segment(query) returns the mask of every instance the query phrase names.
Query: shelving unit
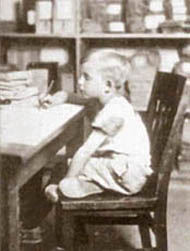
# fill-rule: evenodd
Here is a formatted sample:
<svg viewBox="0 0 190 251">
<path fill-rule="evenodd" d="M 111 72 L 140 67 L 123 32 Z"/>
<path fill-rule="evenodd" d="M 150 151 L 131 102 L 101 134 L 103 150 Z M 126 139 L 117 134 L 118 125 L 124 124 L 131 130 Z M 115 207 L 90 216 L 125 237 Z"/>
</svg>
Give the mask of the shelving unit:
<svg viewBox="0 0 190 251">
<path fill-rule="evenodd" d="M 81 6 L 85 4 L 85 1 L 73 0 L 75 2 L 74 7 L 75 5 L 76 21 L 75 30 L 74 34 L 42 34 L 22 33 L 18 32 L 4 33 L 0 33 L 0 63 L 6 63 L 7 57 L 7 51 L 11 44 L 18 44 L 23 46 L 32 44 L 40 47 L 44 46 L 50 42 L 54 45 L 54 43 L 67 48 L 70 56 L 70 62 L 73 66 L 74 80 L 75 85 L 73 90 L 77 91 L 77 80 L 80 74 L 80 60 L 86 50 L 96 47 L 100 48 L 105 47 L 113 47 L 120 48 L 135 47 L 137 48 L 153 46 L 153 47 L 160 48 L 174 47 L 179 50 L 186 42 L 190 40 L 190 34 L 186 33 L 173 33 L 169 34 L 155 33 L 138 33 L 140 34 L 126 33 L 82 33 L 80 25 L 83 17 L 81 15 Z"/>
</svg>

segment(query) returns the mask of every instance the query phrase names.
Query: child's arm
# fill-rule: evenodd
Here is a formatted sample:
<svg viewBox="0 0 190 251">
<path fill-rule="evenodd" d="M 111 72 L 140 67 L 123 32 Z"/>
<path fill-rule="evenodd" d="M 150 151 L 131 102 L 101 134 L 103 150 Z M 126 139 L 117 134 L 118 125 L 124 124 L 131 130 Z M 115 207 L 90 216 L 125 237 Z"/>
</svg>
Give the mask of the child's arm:
<svg viewBox="0 0 190 251">
<path fill-rule="evenodd" d="M 78 150 L 75 154 L 72 160 L 70 167 L 66 176 L 66 177 L 70 177 L 77 176 L 79 173 L 84 167 L 89 159 L 92 155 L 99 147 L 105 140 L 107 137 L 107 135 L 100 130 L 93 130 L 91 134 L 89 136 L 86 141 Z"/>
<path fill-rule="evenodd" d="M 59 92 L 54 93 L 56 94 L 44 96 L 44 94 L 41 94 L 38 99 L 39 99 L 38 102 L 39 100 L 39 105 L 44 108 L 48 108 L 53 106 L 62 104 L 66 102 L 67 102 L 68 98 L 68 93 L 64 91 L 57 91 Z"/>
<path fill-rule="evenodd" d="M 44 95 L 41 95 L 39 98 L 39 102 L 44 108 L 48 108 L 53 106 L 62 104 L 67 102 L 68 103 L 81 105 L 85 105 L 90 112 L 96 106 L 97 102 L 97 100 L 93 98 L 84 98 L 77 94 L 73 93 L 68 93 L 62 90 L 57 92 L 53 95 L 49 95 L 44 97 Z"/>
</svg>

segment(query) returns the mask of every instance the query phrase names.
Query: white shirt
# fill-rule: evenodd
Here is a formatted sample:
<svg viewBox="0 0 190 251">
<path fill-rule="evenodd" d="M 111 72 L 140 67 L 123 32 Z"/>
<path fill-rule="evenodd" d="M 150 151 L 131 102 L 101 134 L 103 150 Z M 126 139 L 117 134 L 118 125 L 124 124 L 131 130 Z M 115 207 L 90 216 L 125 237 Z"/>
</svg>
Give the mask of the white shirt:
<svg viewBox="0 0 190 251">
<path fill-rule="evenodd" d="M 121 97 L 116 97 L 111 100 L 104 107 L 98 114 L 92 124 L 93 127 L 103 130 L 109 136 L 107 140 L 101 146 L 97 151 L 111 151 L 127 155 L 129 159 L 139 161 L 143 164 L 150 165 L 150 147 L 149 138 L 145 127 L 138 113 L 135 112 L 131 104 L 124 97 L 120 96 Z"/>
</svg>

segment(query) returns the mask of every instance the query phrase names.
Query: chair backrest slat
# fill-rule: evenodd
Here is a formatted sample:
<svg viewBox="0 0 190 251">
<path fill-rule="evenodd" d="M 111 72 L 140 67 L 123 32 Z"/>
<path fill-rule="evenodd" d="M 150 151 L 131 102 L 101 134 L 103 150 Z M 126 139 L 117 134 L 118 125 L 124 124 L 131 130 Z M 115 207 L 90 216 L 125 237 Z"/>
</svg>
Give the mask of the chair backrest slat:
<svg viewBox="0 0 190 251">
<path fill-rule="evenodd" d="M 182 94 L 185 81 L 184 77 L 174 74 L 162 72 L 158 72 L 155 79 L 150 100 L 148 108 L 147 117 L 147 125 L 150 137 L 151 143 L 152 164 L 155 174 L 153 178 L 152 182 L 150 182 L 151 188 L 155 191 L 155 189 L 160 186 L 158 184 L 159 180 L 159 174 L 165 172 L 170 172 L 171 166 L 169 165 L 162 167 L 163 162 L 162 159 L 172 127 L 177 111 L 180 99 Z"/>
<path fill-rule="evenodd" d="M 156 76 L 149 104 L 148 111 L 147 123 L 150 137 L 151 141 L 152 157 L 152 163 L 154 168 L 159 166 L 162 154 L 167 142 L 170 131 L 176 114 L 178 106 L 182 93 L 185 81 L 184 77 L 177 75 L 168 73 L 158 72 Z"/>
</svg>

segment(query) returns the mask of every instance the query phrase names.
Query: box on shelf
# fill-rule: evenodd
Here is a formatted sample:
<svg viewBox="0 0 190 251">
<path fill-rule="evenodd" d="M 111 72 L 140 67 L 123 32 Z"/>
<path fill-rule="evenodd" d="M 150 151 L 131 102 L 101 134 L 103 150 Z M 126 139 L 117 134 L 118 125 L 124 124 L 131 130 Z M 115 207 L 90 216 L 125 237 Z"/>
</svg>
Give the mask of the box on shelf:
<svg viewBox="0 0 190 251">
<path fill-rule="evenodd" d="M 153 14 L 155 15 L 150 14 L 146 16 L 145 19 L 145 26 L 147 30 L 153 32 L 157 32 L 160 25 L 161 24 L 165 21 L 165 15 L 163 14 Z"/>
<path fill-rule="evenodd" d="M 68 63 L 70 59 L 68 49 L 65 47 L 57 45 L 53 43 L 49 42 L 40 49 L 39 57 L 39 61 L 44 62 L 58 62 L 59 65 L 64 65 Z"/>
<path fill-rule="evenodd" d="M 28 10 L 27 13 L 27 17 L 28 31 L 33 33 L 34 31 L 35 33 L 36 16 L 36 11 L 34 10 Z"/>
<path fill-rule="evenodd" d="M 166 18 L 164 2 L 164 0 L 151 0 L 148 5 L 148 9 L 147 14 L 146 14 L 144 19 L 144 23 L 146 30 L 146 32 L 157 32 L 159 31 L 159 27 L 161 23 L 165 22 Z"/>
<path fill-rule="evenodd" d="M 74 4 L 73 0 L 54 0 L 53 5 L 53 11 L 52 28 L 52 32 L 55 34 L 73 34 L 75 30 L 75 17 Z"/>
<path fill-rule="evenodd" d="M 186 83 L 184 91 L 185 96 L 186 94 L 187 101 L 187 105 L 190 109 L 190 43 L 187 42 L 181 49 L 179 53 L 179 57 L 180 56 L 178 63 L 177 61 L 173 68 L 173 72 L 175 73 L 183 76 L 186 77 Z"/>
<path fill-rule="evenodd" d="M 35 17 L 36 12 L 35 10 L 36 0 L 22 0 L 24 1 L 19 1 L 19 5 L 18 6 L 19 10 L 18 23 L 18 32 L 34 33 L 35 31 L 36 15 Z"/>
<path fill-rule="evenodd" d="M 86 19 L 83 20 L 89 19 L 91 22 L 91 26 L 90 26 L 89 30 L 83 28 L 81 29 L 90 32 L 97 32 L 98 30 L 104 32 L 125 32 L 124 17 L 124 10 L 123 1 L 121 0 L 107 0 L 109 1 L 101 0 L 88 0 L 88 7 L 86 11 Z M 97 28 L 98 26 L 98 29 L 92 30 L 90 30 L 90 28 Z M 84 21 L 81 26 L 86 25 Z"/>
<path fill-rule="evenodd" d="M 182 33 L 186 32 L 185 27 L 185 23 L 181 21 L 167 20 L 165 21 L 159 25 L 159 30 L 160 28 L 161 32 L 166 34 L 169 33 Z M 190 28 L 189 26 L 189 30 L 190 32 Z M 187 26 L 186 27 L 187 29 Z"/>
<path fill-rule="evenodd" d="M 19 70 L 25 70 L 27 66 L 28 63 L 32 61 L 38 61 L 39 59 L 39 47 L 30 45 L 31 46 L 27 45 L 24 46 L 19 44 L 15 44 L 10 46 L 7 52 L 7 63 L 9 64 L 16 65 Z"/>
<path fill-rule="evenodd" d="M 143 0 L 128 0 L 126 3 L 125 13 L 125 17 L 126 27 L 127 32 L 136 33 L 142 33 L 146 31 L 144 20 L 144 18 L 148 11 L 148 6 L 147 1 Z"/>
<path fill-rule="evenodd" d="M 36 3 L 36 9 L 35 7 L 36 13 L 36 26 L 35 30 L 37 34 L 50 34 L 51 32 L 52 13 L 52 1 L 50 0 L 38 0 Z"/>
</svg>

